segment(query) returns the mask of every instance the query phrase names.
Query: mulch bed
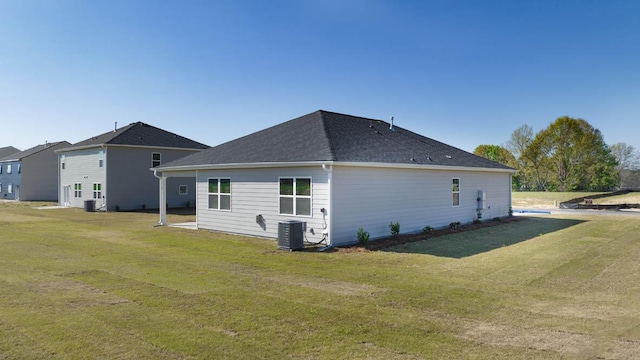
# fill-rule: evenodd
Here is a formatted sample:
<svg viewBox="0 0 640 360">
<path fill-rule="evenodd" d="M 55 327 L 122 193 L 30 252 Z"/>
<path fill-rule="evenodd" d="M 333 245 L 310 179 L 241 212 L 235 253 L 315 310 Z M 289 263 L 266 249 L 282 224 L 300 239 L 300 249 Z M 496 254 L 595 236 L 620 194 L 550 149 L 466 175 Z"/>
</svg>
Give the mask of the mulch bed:
<svg viewBox="0 0 640 360">
<path fill-rule="evenodd" d="M 447 228 L 434 230 L 431 232 L 423 232 L 415 234 L 407 234 L 388 237 L 371 241 L 363 245 L 355 245 L 347 247 L 338 247 L 335 251 L 344 252 L 357 252 L 378 251 L 390 247 L 413 242 L 425 240 L 441 236 L 465 232 L 515 222 L 523 221 L 528 218 L 524 217 L 509 216 L 511 217 L 500 218 L 481 222 L 462 225 L 455 229 Z"/>
</svg>

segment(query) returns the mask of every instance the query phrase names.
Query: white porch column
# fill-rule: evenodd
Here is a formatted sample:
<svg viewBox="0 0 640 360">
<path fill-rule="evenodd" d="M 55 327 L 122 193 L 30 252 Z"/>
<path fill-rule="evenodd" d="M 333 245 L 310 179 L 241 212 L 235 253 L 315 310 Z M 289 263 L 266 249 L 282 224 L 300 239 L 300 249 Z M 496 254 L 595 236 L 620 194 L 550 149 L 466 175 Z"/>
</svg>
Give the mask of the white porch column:
<svg viewBox="0 0 640 360">
<path fill-rule="evenodd" d="M 167 212 L 166 205 L 166 176 L 159 176 L 159 212 L 160 216 L 159 221 L 159 225 L 166 226 L 166 210 Z"/>
</svg>

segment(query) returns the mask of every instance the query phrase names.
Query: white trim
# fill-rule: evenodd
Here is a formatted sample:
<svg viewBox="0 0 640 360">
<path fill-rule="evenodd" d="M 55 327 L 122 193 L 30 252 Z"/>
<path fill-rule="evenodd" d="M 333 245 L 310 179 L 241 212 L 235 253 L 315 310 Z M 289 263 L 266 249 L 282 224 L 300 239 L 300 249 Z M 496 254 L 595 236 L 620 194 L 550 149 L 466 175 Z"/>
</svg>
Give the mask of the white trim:
<svg viewBox="0 0 640 360">
<path fill-rule="evenodd" d="M 102 183 L 100 182 L 95 182 L 93 183 L 92 184 L 92 199 L 98 200 L 96 199 L 102 199 Z M 98 185 L 99 189 L 97 191 L 96 189 L 96 185 Z M 97 194 L 100 196 L 96 197 L 96 195 Z"/>
<path fill-rule="evenodd" d="M 306 162 L 275 162 L 243 163 L 213 164 L 191 165 L 163 167 L 154 168 L 155 170 L 168 172 L 173 171 L 196 170 L 209 170 L 239 168 L 268 168 L 293 167 L 331 165 L 336 166 L 364 167 L 387 168 L 414 169 L 437 170 L 449 170 L 462 171 L 485 172 L 514 173 L 517 171 L 513 169 L 504 169 L 473 167 L 452 166 L 419 164 L 387 163 L 363 162 L 345 162 L 323 161 L 308 161 Z"/>
<path fill-rule="evenodd" d="M 461 205 L 461 182 L 460 177 L 452 177 L 452 184 L 451 182 L 452 188 L 452 207 L 460 207 Z M 457 205 L 453 203 L 453 195 L 457 193 L 458 195 L 458 203 Z M 457 178 L 458 182 L 458 189 L 457 191 L 453 190 L 453 186 L 454 182 Z"/>
<path fill-rule="evenodd" d="M 311 176 L 279 176 L 278 179 L 278 214 L 281 215 L 298 217 L 311 218 L 313 217 L 313 180 Z M 280 183 L 282 179 L 293 179 L 293 192 L 292 196 L 280 194 Z M 309 191 L 310 195 L 296 195 L 297 179 L 309 179 Z M 297 214 L 297 208 L 296 201 L 298 197 L 302 199 L 309 199 L 309 215 L 303 214 Z M 280 200 L 282 197 L 289 198 L 293 199 L 292 208 L 293 214 L 282 213 L 280 206 Z"/>
<path fill-rule="evenodd" d="M 152 168 L 154 168 L 158 167 L 162 165 L 162 153 L 160 152 L 152 152 Z M 155 155 L 158 155 L 158 160 L 155 159 Z M 156 161 L 158 164 L 159 165 L 153 165 Z"/>
<path fill-rule="evenodd" d="M 197 148 L 188 148 L 174 147 L 152 146 L 135 145 L 117 144 L 106 144 L 94 144 L 75 147 L 71 147 L 55 150 L 53 152 L 60 153 L 69 152 L 88 149 L 97 148 L 119 147 L 130 148 L 152 149 L 167 150 L 175 150 L 194 151 L 198 151 L 198 152 L 206 150 L 207 148 L 203 149 Z"/>
<path fill-rule="evenodd" d="M 231 212 L 232 208 L 232 182 L 230 177 L 208 177 L 207 180 L 206 187 L 207 192 L 206 193 L 207 197 L 206 204 L 206 210 L 223 211 Z M 229 194 L 228 192 L 229 200 L 229 209 L 223 209 L 220 207 L 221 203 L 220 198 L 221 200 L 221 195 L 227 195 L 227 193 L 220 193 L 221 188 L 220 184 L 222 180 L 229 180 Z M 213 193 L 209 192 L 209 180 L 216 179 L 218 183 L 218 193 Z M 218 208 L 210 208 L 209 203 L 209 195 L 218 195 Z"/>
</svg>

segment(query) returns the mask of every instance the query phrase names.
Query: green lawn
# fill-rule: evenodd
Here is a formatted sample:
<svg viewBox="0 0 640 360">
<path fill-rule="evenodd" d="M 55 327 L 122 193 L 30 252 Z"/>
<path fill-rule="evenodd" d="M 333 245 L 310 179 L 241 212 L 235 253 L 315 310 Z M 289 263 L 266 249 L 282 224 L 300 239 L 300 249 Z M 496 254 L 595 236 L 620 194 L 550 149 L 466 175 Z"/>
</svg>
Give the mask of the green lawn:
<svg viewBox="0 0 640 360">
<path fill-rule="evenodd" d="M 532 217 L 528 220 L 413 243 L 383 251 L 293 252 L 278 251 L 275 241 L 171 228 L 152 228 L 158 215 L 137 213 L 87 213 L 79 209 L 42 210 L 0 205 L 0 359 L 84 359 L 88 358 L 149 359 L 217 358 L 244 359 L 590 359 L 637 359 L 640 346 L 640 218 L 602 215 L 590 217 Z M 192 215 L 170 215 L 169 221 L 192 220 Z"/>
<path fill-rule="evenodd" d="M 512 207 L 517 208 L 550 208 L 557 207 L 562 202 L 581 197 L 586 197 L 603 193 L 591 192 L 512 192 Z"/>
</svg>

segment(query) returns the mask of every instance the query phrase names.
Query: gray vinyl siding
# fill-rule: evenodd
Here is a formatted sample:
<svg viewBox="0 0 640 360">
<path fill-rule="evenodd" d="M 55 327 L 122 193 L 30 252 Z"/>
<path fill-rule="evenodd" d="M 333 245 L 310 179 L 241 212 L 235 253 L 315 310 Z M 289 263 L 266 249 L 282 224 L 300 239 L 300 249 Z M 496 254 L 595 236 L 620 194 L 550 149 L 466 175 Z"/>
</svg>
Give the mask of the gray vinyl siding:
<svg viewBox="0 0 640 360">
<path fill-rule="evenodd" d="M 166 163 L 183 157 L 192 154 L 193 150 L 176 150 L 128 147 L 112 147 L 107 148 L 108 159 L 106 160 L 108 196 L 107 201 L 107 210 L 115 210 L 117 205 L 121 210 L 130 210 L 141 209 L 143 205 L 149 209 L 159 209 L 159 181 L 149 169 L 152 167 L 152 153 L 161 153 L 161 163 Z M 187 200 L 195 202 L 195 178 L 167 179 L 167 203 L 169 207 L 184 207 Z M 179 185 L 187 185 L 190 190 L 190 196 L 179 195 L 178 190 Z"/>
<path fill-rule="evenodd" d="M 69 202 L 69 206 L 76 207 L 84 207 L 84 200 L 93 200 L 93 183 L 102 183 L 102 195 L 106 199 L 108 195 L 106 184 L 106 166 L 99 167 L 99 151 L 105 150 L 101 148 L 90 149 L 64 152 L 58 155 L 60 156 L 65 155 L 65 169 L 60 169 L 59 203 L 63 205 L 64 199 L 63 190 L 65 186 L 70 186 Z M 81 197 L 76 198 L 74 195 L 74 184 L 79 182 L 82 186 Z M 96 202 L 96 207 L 100 207 L 103 203 L 102 198 Z M 107 160 L 106 150 L 104 158 L 105 165 Z"/>
<path fill-rule="evenodd" d="M 55 152 L 56 149 L 70 145 L 65 142 L 57 145 L 53 145 L 46 149 L 26 157 L 22 159 L 22 173 L 21 200 L 30 201 L 58 201 L 58 156 Z"/>
<path fill-rule="evenodd" d="M 311 242 L 320 241 L 328 216 L 324 219 L 320 209 L 324 208 L 328 209 L 328 174 L 320 166 L 316 167 L 216 170 L 198 171 L 197 180 L 197 223 L 199 228 L 234 233 L 271 238 L 277 238 L 278 232 L 278 222 L 287 220 L 299 220 L 307 223 L 305 235 L 307 240 Z M 311 216 L 279 215 L 279 181 L 280 177 L 311 177 L 312 183 Z M 229 178 L 231 182 L 231 211 L 208 209 L 208 178 Z M 256 214 L 261 214 L 264 219 L 262 223 L 256 222 Z"/>
<path fill-rule="evenodd" d="M 481 215 L 483 219 L 508 216 L 510 204 L 510 173 L 503 173 L 472 171 L 445 171 L 410 169 L 362 168 L 354 167 L 334 166 L 332 181 L 333 236 L 332 244 L 355 242 L 357 230 L 361 227 L 370 233 L 372 238 L 388 236 L 390 222 L 400 222 L 401 233 L 418 232 L 427 225 L 436 228 L 445 227 L 455 221 L 466 223 L 472 222 L 476 217 L 478 189 L 486 192 L 486 208 Z M 452 178 L 460 178 L 460 206 L 453 206 L 452 193 Z"/>
<path fill-rule="evenodd" d="M 2 185 L 2 193 L 0 194 L 3 199 L 10 200 L 16 200 L 16 197 L 21 190 L 22 180 L 21 174 L 18 174 L 18 165 L 22 162 L 18 161 L 8 161 L 0 163 L 2 166 L 2 174 L 0 174 L 0 182 Z M 12 172 L 10 175 L 7 171 L 8 165 L 11 165 Z M 9 185 L 12 185 L 12 193 L 8 192 Z"/>
</svg>

